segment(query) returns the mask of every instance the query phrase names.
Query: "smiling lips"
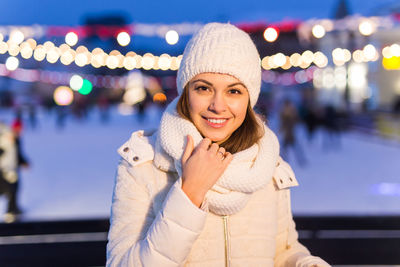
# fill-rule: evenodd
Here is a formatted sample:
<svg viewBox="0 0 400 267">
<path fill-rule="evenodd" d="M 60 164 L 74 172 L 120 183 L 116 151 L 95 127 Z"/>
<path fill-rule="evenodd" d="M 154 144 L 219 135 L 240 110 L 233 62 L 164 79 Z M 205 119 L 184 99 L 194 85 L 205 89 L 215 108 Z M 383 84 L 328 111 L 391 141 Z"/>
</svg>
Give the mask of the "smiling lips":
<svg viewBox="0 0 400 267">
<path fill-rule="evenodd" d="M 223 118 L 209 118 L 203 117 L 204 121 L 205 119 L 206 124 L 210 126 L 211 127 L 216 128 L 220 128 L 226 125 L 229 119 Z"/>
</svg>

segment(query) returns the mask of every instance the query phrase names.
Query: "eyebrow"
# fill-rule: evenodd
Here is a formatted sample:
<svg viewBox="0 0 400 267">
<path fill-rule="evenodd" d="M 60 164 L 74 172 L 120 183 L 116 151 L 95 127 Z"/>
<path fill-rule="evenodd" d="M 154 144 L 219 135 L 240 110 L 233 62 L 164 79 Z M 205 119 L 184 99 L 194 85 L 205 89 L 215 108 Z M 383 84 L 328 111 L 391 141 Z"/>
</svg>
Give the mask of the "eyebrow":
<svg viewBox="0 0 400 267">
<path fill-rule="evenodd" d="M 195 80 L 191 82 L 192 84 L 198 82 L 202 82 L 207 84 L 211 86 L 213 86 L 213 84 L 206 80 L 202 79 L 199 79 Z M 243 83 L 239 82 L 237 82 L 232 84 L 231 84 L 226 87 L 234 87 L 232 86 L 240 85 L 244 87 L 245 89 L 246 87 Z"/>
</svg>

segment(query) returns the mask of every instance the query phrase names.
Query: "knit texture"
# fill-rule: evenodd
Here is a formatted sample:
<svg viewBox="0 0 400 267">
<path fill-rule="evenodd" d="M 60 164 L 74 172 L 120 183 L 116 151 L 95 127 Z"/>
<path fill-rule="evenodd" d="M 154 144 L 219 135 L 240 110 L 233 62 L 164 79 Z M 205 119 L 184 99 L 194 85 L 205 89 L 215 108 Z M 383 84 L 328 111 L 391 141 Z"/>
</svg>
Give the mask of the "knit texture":
<svg viewBox="0 0 400 267">
<path fill-rule="evenodd" d="M 188 82 L 198 74 L 208 72 L 226 74 L 232 75 L 242 82 L 246 87 L 249 93 L 252 108 L 256 103 L 260 92 L 261 82 L 261 67 L 259 54 L 253 42 L 247 33 L 230 24 L 213 23 L 209 23 L 202 28 L 198 33 L 193 36 L 186 46 L 177 76 L 177 88 L 179 96 Z"/>
<path fill-rule="evenodd" d="M 279 144 L 275 135 L 268 127 L 264 126 L 265 133 L 259 142 L 247 149 L 234 154 L 233 159 L 225 171 L 213 187 L 207 192 L 206 199 L 210 211 L 218 215 L 230 215 L 236 213 L 244 207 L 249 199 L 252 193 L 263 188 L 272 178 L 279 155 Z M 194 145 L 197 146 L 203 138 L 195 126 L 189 121 L 181 117 L 176 111 L 176 106 L 178 99 L 177 97 L 167 108 L 162 117 L 158 134 L 156 145 L 156 154 L 154 160 L 156 165 L 162 169 L 167 170 L 176 170 L 181 177 L 182 174 L 181 158 L 184 152 L 186 136 L 191 135 L 194 141 Z M 172 160 L 164 156 L 168 155 Z"/>
</svg>

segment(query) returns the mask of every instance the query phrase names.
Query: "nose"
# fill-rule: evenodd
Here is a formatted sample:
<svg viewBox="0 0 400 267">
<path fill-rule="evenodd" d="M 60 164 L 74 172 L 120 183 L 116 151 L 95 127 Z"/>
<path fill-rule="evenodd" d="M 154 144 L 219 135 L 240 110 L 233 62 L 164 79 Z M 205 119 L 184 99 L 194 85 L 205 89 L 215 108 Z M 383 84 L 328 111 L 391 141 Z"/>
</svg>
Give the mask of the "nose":
<svg viewBox="0 0 400 267">
<path fill-rule="evenodd" d="M 209 110 L 213 112 L 218 114 L 223 112 L 227 109 L 227 105 L 226 100 L 222 94 L 218 94 L 217 92 L 212 98 L 209 106 Z"/>
</svg>

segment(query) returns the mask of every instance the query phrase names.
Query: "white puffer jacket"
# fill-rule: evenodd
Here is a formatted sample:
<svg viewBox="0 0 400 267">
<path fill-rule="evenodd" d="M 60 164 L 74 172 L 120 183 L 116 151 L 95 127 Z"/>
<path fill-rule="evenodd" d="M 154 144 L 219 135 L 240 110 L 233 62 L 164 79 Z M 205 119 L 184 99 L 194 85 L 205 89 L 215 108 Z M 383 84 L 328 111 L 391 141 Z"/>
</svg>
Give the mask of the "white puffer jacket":
<svg viewBox="0 0 400 267">
<path fill-rule="evenodd" d="M 319 258 L 311 256 L 308 250 L 298 242 L 290 206 L 290 187 L 298 185 L 289 164 L 280 159 L 273 180 L 264 188 L 254 193 L 246 207 L 236 214 L 229 216 L 218 216 L 206 211 L 207 207 L 197 208 L 181 189 L 181 180 L 175 172 L 164 172 L 153 165 L 155 136 L 147 137 L 143 135 L 143 130 L 132 134 L 131 139 L 118 149 L 122 159 L 119 165 L 113 197 L 111 221 L 107 247 L 107 266 L 228 266 L 331 266 Z"/>
</svg>

